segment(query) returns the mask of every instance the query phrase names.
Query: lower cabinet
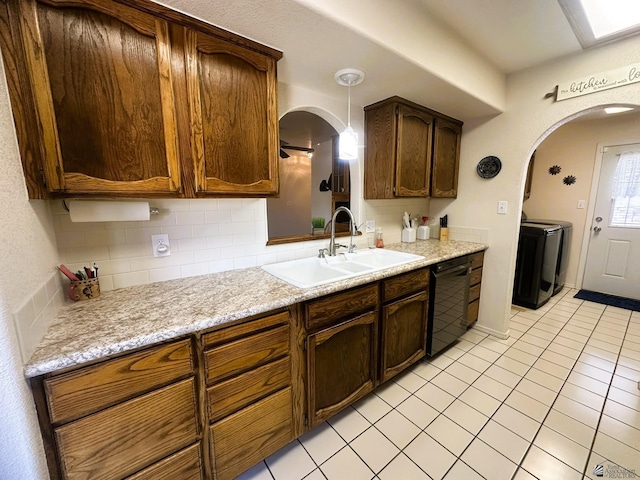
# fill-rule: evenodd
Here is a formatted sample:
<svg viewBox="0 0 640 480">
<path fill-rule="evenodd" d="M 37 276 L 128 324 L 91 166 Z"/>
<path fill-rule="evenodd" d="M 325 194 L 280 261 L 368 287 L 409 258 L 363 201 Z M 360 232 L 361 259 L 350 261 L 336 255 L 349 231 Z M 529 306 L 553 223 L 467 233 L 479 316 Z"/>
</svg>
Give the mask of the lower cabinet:
<svg viewBox="0 0 640 480">
<path fill-rule="evenodd" d="M 467 315 L 467 323 L 468 327 L 472 326 L 478 319 L 479 305 L 479 300 L 481 287 L 484 252 L 479 252 L 471 256 L 471 264 L 470 285 Z"/>
</svg>

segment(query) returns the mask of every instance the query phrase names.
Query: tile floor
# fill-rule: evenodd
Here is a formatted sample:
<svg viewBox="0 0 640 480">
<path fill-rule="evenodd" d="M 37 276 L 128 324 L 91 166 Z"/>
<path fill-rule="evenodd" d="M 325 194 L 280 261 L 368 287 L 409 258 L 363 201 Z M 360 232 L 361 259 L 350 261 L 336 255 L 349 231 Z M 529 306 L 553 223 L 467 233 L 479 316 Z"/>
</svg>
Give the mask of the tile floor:
<svg viewBox="0 0 640 480">
<path fill-rule="evenodd" d="M 449 480 L 552 479 L 640 478 L 640 313 L 574 299 L 575 290 L 566 289 L 537 311 L 512 308 L 509 339 L 502 341 L 474 329 L 469 330 L 460 342 L 431 361 L 422 361 L 325 423 L 317 427 L 239 477 L 243 480 L 342 480 L 379 479 L 384 480 L 445 479 Z"/>
</svg>

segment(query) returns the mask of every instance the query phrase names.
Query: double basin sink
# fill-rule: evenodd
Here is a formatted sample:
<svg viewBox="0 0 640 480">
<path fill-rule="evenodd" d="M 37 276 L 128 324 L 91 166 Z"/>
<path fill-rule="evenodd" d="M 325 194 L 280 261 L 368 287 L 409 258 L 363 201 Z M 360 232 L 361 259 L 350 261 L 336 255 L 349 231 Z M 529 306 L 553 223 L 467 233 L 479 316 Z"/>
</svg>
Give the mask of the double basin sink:
<svg viewBox="0 0 640 480">
<path fill-rule="evenodd" d="M 389 268 L 424 259 L 425 258 L 419 255 L 384 249 L 370 249 L 349 253 L 340 253 L 334 256 L 326 256 L 322 258 L 314 257 L 295 260 L 261 266 L 265 271 L 291 284 L 301 288 L 308 288 L 351 278 Z"/>
</svg>

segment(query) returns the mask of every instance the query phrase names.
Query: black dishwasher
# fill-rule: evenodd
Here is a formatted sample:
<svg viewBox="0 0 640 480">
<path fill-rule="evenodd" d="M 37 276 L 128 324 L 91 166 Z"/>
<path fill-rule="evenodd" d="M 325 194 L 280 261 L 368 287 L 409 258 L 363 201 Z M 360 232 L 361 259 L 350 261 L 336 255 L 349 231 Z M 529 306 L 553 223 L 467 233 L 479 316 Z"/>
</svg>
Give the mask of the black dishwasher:
<svg viewBox="0 0 640 480">
<path fill-rule="evenodd" d="M 459 339 L 466 332 L 471 264 L 471 256 L 467 255 L 443 262 L 433 266 L 430 274 L 429 316 L 427 342 L 427 355 L 432 357 Z"/>
</svg>

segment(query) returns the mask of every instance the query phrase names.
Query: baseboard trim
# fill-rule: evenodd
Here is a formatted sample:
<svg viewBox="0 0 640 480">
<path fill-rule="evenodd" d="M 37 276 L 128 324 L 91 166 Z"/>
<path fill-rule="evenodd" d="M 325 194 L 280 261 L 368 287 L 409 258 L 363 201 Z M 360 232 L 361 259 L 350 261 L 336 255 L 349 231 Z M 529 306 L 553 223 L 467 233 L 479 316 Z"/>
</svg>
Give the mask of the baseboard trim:
<svg viewBox="0 0 640 480">
<path fill-rule="evenodd" d="M 509 339 L 510 335 L 510 329 L 505 332 L 500 331 L 484 326 L 480 324 L 476 323 L 473 328 L 477 329 L 483 332 L 499 338 L 503 340 Z"/>
</svg>

